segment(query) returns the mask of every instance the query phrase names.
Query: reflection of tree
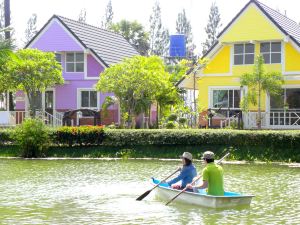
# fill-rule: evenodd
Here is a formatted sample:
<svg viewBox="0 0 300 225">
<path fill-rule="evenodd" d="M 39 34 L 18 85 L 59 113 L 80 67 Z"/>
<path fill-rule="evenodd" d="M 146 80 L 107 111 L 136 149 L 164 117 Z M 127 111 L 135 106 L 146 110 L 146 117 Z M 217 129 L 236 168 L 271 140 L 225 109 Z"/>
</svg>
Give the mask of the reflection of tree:
<svg viewBox="0 0 300 225">
<path fill-rule="evenodd" d="M 213 99 L 214 107 L 228 107 L 228 91 L 226 90 L 217 90 L 213 92 Z"/>
<path fill-rule="evenodd" d="M 294 109 L 298 108 L 299 110 L 300 106 L 300 89 L 287 89 L 286 92 L 286 103 L 288 104 L 290 109 Z"/>
</svg>

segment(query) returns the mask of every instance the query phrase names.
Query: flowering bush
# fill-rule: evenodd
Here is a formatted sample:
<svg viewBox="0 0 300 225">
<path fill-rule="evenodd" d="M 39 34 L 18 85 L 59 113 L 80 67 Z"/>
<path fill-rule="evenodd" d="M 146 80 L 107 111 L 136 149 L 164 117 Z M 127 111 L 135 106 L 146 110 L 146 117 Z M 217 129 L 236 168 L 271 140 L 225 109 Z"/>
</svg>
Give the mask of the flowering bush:
<svg viewBox="0 0 300 225">
<path fill-rule="evenodd" d="M 102 143 L 104 136 L 104 127 L 102 126 L 82 126 L 80 127 L 62 127 L 53 132 L 52 137 L 53 141 L 58 144 L 66 144 L 70 146 L 76 145 L 77 144 L 81 146 L 84 145 L 99 145 Z"/>
</svg>

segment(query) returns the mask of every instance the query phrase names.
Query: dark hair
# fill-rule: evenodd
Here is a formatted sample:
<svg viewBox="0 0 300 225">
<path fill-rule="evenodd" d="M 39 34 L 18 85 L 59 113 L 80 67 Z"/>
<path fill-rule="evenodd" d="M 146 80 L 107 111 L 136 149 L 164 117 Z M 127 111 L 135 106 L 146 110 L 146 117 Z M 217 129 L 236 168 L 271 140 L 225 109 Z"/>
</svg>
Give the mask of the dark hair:
<svg viewBox="0 0 300 225">
<path fill-rule="evenodd" d="M 185 160 L 185 166 L 187 166 L 191 165 L 192 161 L 186 158 L 182 158 Z"/>
<path fill-rule="evenodd" d="M 214 159 L 203 159 L 206 160 L 207 164 L 208 163 L 214 162 Z"/>
</svg>

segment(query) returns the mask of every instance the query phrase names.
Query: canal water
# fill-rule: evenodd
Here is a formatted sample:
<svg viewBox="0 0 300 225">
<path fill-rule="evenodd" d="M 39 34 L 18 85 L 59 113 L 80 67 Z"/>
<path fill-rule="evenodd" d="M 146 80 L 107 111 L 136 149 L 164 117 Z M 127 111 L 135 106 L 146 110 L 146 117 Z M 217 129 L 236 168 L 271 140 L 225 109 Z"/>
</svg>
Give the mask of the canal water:
<svg viewBox="0 0 300 225">
<path fill-rule="evenodd" d="M 226 209 L 211 209 L 179 204 L 172 204 L 168 207 L 152 193 L 141 202 L 135 201 L 135 198 L 150 188 L 150 177 L 164 178 L 178 166 L 180 162 L 152 160 L 25 160 L 0 159 L 0 224 L 114 224 L 300 224 L 300 168 L 290 168 L 286 166 L 264 165 L 223 165 L 225 173 L 225 186 L 226 190 L 256 195 L 250 207 Z M 196 163 L 199 172 L 204 166 Z"/>
</svg>

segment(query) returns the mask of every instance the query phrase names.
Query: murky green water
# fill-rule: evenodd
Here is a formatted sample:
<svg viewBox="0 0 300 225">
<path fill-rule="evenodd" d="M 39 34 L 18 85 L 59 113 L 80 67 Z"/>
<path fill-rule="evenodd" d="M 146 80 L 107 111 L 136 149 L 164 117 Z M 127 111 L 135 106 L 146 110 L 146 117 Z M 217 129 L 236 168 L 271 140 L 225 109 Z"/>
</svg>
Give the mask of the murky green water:
<svg viewBox="0 0 300 225">
<path fill-rule="evenodd" d="M 148 177 L 155 176 L 160 178 L 166 176 L 175 169 L 179 162 L 128 160 L 130 161 L 76 160 L 14 160 L 0 159 L 0 224 L 300 224 L 300 169 L 281 166 L 255 165 L 224 165 L 226 190 L 242 192 L 256 195 L 250 207 L 220 210 L 210 209 L 177 204 L 166 206 L 152 194 L 141 202 L 134 201 L 136 197 L 150 188 Z M 203 165 L 197 165 L 199 171 Z"/>
</svg>

